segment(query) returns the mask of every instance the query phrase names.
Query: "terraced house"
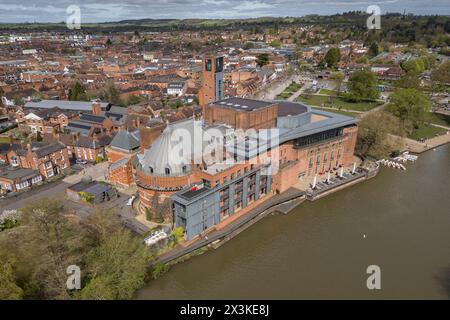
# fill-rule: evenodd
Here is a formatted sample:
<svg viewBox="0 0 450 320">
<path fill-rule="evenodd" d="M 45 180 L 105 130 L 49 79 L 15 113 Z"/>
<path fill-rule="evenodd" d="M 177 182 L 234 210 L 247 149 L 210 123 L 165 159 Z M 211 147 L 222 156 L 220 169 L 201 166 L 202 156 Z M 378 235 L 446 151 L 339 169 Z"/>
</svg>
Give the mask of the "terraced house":
<svg viewBox="0 0 450 320">
<path fill-rule="evenodd" d="M 7 155 L 9 164 L 13 167 L 28 168 L 38 170 L 45 180 L 47 179 L 60 174 L 70 167 L 69 155 L 66 146 L 58 142 L 48 144 L 48 143 L 33 142 L 32 144 L 28 144 L 26 148 L 22 148 L 17 150 L 11 150 Z"/>
</svg>

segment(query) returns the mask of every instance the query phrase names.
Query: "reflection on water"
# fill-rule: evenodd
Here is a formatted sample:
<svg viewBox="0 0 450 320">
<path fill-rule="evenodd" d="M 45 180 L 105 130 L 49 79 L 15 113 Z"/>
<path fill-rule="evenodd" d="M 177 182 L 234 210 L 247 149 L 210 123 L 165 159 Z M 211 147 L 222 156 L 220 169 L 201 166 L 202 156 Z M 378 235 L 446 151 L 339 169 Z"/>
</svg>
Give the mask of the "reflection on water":
<svg viewBox="0 0 450 320">
<path fill-rule="evenodd" d="M 413 164 L 408 164 L 406 172 L 385 167 L 375 179 L 349 188 L 312 203 L 305 202 L 287 215 L 276 215 L 265 218 L 220 248 L 173 267 L 169 272 L 137 293 L 136 299 L 251 299 L 354 298 L 450 298 L 450 144 L 419 156 L 419 160 Z M 381 267 L 381 291 L 369 291 L 366 286 L 366 267 L 373 264 Z"/>
</svg>

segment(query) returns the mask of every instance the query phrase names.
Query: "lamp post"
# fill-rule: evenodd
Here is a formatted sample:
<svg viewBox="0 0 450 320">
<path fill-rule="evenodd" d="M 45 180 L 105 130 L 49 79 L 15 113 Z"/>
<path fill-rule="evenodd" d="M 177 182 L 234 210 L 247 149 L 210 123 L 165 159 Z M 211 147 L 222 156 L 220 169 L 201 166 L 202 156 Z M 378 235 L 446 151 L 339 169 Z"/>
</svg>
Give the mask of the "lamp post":
<svg viewBox="0 0 450 320">
<path fill-rule="evenodd" d="M 341 178 L 343 178 L 344 168 L 345 167 L 341 166 L 340 175 Z"/>
<path fill-rule="evenodd" d="M 352 172 L 352 174 L 355 174 L 356 168 L 356 162 L 354 162 Z"/>
<path fill-rule="evenodd" d="M 312 186 L 312 189 L 315 189 L 317 181 L 317 175 L 315 175 L 314 178 Z"/>
</svg>

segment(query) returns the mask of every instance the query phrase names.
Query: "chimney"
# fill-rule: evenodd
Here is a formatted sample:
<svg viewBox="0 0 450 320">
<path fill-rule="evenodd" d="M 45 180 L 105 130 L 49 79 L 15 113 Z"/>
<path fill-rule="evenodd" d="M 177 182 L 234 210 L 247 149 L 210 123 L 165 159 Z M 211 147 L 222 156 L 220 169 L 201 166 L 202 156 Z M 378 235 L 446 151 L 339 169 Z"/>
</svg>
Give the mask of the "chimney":
<svg viewBox="0 0 450 320">
<path fill-rule="evenodd" d="M 93 103 L 92 101 L 92 114 L 96 116 L 99 116 L 101 113 L 101 106 L 99 102 L 98 101 L 94 101 Z"/>
<path fill-rule="evenodd" d="M 60 140 L 59 133 L 58 133 L 56 128 L 54 127 L 52 130 L 52 134 L 53 138 L 59 142 Z"/>
<path fill-rule="evenodd" d="M 76 134 L 72 134 L 72 140 L 73 144 L 76 144 L 78 141 L 78 133 L 74 133 Z"/>
</svg>

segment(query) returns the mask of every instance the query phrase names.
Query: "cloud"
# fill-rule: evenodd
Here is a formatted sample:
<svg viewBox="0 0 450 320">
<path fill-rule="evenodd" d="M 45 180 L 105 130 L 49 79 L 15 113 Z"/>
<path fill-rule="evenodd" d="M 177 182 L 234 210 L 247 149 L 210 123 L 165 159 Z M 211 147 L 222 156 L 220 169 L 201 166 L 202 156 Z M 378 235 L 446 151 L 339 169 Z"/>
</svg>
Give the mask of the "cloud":
<svg viewBox="0 0 450 320">
<path fill-rule="evenodd" d="M 258 1 L 244 1 L 233 7 L 234 10 L 244 11 L 247 10 L 253 10 L 270 9 L 275 8 L 275 5 L 274 4 L 266 3 Z"/>
<path fill-rule="evenodd" d="M 286 0 L 57 0 L 20 0 L 0 0 L 0 22 L 56 22 L 65 21 L 67 15 L 65 11 L 68 6 L 75 4 L 81 8 L 82 22 L 99 22 L 131 19 L 154 18 L 240 18 L 264 16 L 302 16 L 308 14 L 331 14 L 354 10 L 365 11 L 368 6 L 375 4 L 380 6 L 382 12 L 409 12 L 419 14 L 450 14 L 450 7 L 447 0 L 433 0 L 429 1 L 417 0 Z"/>
</svg>

